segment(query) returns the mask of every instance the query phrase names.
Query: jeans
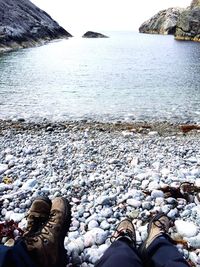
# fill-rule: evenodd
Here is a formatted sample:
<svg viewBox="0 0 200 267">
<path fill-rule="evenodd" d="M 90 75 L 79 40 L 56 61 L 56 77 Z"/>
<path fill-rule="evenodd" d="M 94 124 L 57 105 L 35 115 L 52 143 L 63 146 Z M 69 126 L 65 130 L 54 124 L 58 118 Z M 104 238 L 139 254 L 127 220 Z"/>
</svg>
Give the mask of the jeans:
<svg viewBox="0 0 200 267">
<path fill-rule="evenodd" d="M 163 237 L 157 237 L 148 248 L 146 257 L 139 255 L 139 254 L 135 247 L 131 246 L 127 241 L 126 238 L 122 238 L 112 243 L 112 244 L 105 252 L 101 259 L 96 263 L 95 267 L 140 267 L 144 266 L 157 267 L 188 267 L 189 265 L 173 244 L 167 239 Z M 23 241 L 19 241 L 13 247 L 9 247 L 0 245 L 0 267 L 36 267 L 29 255 L 26 246 Z M 144 258 L 149 260 L 144 263 Z"/>
<path fill-rule="evenodd" d="M 29 255 L 25 244 L 23 241 L 18 241 L 13 247 L 9 247 L 2 245 L 0 245 L 0 267 L 36 267 L 34 263 L 32 261 Z"/>
<path fill-rule="evenodd" d="M 189 265 L 178 250 L 167 238 L 163 237 L 157 237 L 148 248 L 145 255 L 140 255 L 136 248 L 131 246 L 124 238 L 113 242 L 111 246 L 107 249 L 101 259 L 96 263 L 95 267 L 140 267 L 144 266 L 155 267 L 189 267 Z"/>
</svg>

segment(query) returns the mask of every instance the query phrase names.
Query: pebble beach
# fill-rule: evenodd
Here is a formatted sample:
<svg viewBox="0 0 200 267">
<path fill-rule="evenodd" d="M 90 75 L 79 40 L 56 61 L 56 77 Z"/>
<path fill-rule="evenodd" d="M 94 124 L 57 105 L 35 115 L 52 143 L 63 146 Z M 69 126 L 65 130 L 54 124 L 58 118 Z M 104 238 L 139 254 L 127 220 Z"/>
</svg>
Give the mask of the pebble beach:
<svg viewBox="0 0 200 267">
<path fill-rule="evenodd" d="M 58 196 L 66 197 L 72 205 L 72 221 L 69 233 L 65 240 L 65 247 L 70 257 L 70 262 L 68 266 L 93 266 L 110 244 L 110 237 L 118 222 L 127 216 L 132 219 L 136 229 L 137 245 L 140 245 L 147 235 L 147 224 L 154 213 L 163 211 L 173 222 L 169 232 L 175 240 L 183 241 L 177 243 L 178 248 L 194 266 L 200 266 L 200 205 L 198 192 L 189 193 L 189 199 L 166 194 L 164 188 L 170 187 L 177 189 L 184 182 L 190 182 L 200 189 L 200 130 L 193 130 L 183 134 L 179 126 L 168 123 L 155 123 L 149 124 L 141 122 L 133 124 L 123 123 L 104 123 L 81 121 L 76 121 L 55 123 L 28 123 L 24 121 L 0 121 L 0 221 L 12 220 L 17 221 L 22 229 L 27 225 L 25 216 L 33 201 L 38 195 L 47 196 L 52 199 Z M 5 243 L 6 239 L 2 239 L 0 243 Z"/>
</svg>

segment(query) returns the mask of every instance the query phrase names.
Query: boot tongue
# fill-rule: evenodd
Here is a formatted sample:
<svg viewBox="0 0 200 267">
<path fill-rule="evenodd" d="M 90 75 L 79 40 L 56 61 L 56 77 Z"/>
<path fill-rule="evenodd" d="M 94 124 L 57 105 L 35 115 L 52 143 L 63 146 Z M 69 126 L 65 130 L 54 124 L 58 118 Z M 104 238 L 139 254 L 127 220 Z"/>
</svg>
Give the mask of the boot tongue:
<svg viewBox="0 0 200 267">
<path fill-rule="evenodd" d="M 44 214 L 46 217 L 47 213 L 48 215 L 50 211 L 50 207 L 48 203 L 42 203 L 42 206 L 41 203 L 35 203 L 34 210 L 33 208 L 30 212 L 31 214 L 33 213 L 37 213 L 41 215 L 42 214 Z"/>
<path fill-rule="evenodd" d="M 32 217 L 35 218 L 46 218 L 47 217 L 46 214 L 42 213 L 44 214 L 39 214 L 38 212 L 34 211 L 35 212 L 31 212 L 29 215 L 31 219 Z"/>
</svg>

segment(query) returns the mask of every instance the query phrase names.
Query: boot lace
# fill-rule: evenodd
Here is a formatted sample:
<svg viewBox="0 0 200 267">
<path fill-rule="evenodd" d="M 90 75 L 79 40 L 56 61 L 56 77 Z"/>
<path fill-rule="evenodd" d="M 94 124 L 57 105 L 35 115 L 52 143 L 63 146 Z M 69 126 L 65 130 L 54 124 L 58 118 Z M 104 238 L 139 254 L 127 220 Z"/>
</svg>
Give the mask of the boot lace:
<svg viewBox="0 0 200 267">
<path fill-rule="evenodd" d="M 111 235 L 110 240 L 112 244 L 115 240 L 117 240 L 122 237 L 124 237 L 128 239 L 132 242 L 135 243 L 135 236 L 133 232 L 134 231 L 132 231 L 129 229 L 123 229 L 121 230 L 117 230 L 114 232 L 118 234 L 116 236 L 112 236 Z"/>
</svg>

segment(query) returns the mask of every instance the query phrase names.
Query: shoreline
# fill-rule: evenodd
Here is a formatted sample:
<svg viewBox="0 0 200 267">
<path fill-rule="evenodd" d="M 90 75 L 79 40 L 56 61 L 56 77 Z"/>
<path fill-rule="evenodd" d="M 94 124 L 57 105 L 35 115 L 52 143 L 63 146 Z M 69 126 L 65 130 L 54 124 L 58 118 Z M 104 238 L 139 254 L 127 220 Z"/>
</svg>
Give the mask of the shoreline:
<svg viewBox="0 0 200 267">
<path fill-rule="evenodd" d="M 33 39 L 22 41 L 19 43 L 12 41 L 8 44 L 1 44 L 0 47 L 0 56 L 5 54 L 8 53 L 14 52 L 22 49 L 26 49 L 39 47 L 50 44 L 51 43 L 64 40 L 67 40 L 73 36 L 57 36 L 56 38 L 44 37 L 43 38 Z"/>
<path fill-rule="evenodd" d="M 200 134 L 200 124 L 188 123 L 188 124 L 164 122 L 148 122 L 144 121 L 132 122 L 125 122 L 121 121 L 117 122 L 104 122 L 81 120 L 65 121 L 53 122 L 49 121 L 37 122 L 27 122 L 24 120 L 13 121 L 11 120 L 0 120 L 0 133 L 5 130 L 9 129 L 17 132 L 30 131 L 36 132 L 42 130 L 49 132 L 57 131 L 62 130 L 70 130 L 74 129 L 77 131 L 91 130 L 95 130 L 101 132 L 117 132 L 121 131 L 129 133 L 136 134 L 148 134 L 153 131 L 156 136 L 156 133 L 161 136 L 171 135 L 192 134 Z"/>
<path fill-rule="evenodd" d="M 57 123 L 48 122 L 38 123 L 4 121 L 0 120 L 0 213 L 0 221 L 13 219 L 19 222 L 19 226 L 23 229 L 26 224 L 25 215 L 35 197 L 39 195 L 47 196 L 51 199 L 60 196 L 68 198 L 72 206 L 72 221 L 69 233 L 65 240 L 65 246 L 70 256 L 70 266 L 92 266 L 110 244 L 109 237 L 120 220 L 127 216 L 131 217 L 136 228 L 137 241 L 139 245 L 145 239 L 147 232 L 146 226 L 152 214 L 163 210 L 175 224 L 169 229 L 174 238 L 184 241 L 182 245 L 178 245 L 182 253 L 198 266 L 200 259 L 199 249 L 200 245 L 200 214 L 198 193 L 189 193 L 189 198 L 166 194 L 166 188 L 170 187 L 178 189 L 183 182 L 194 183 L 199 189 L 200 185 L 200 158 L 199 129 L 184 132 L 187 127 L 191 128 L 189 124 L 182 128 L 179 124 L 161 123 L 105 123 L 82 121 L 61 122 Z"/>
</svg>

